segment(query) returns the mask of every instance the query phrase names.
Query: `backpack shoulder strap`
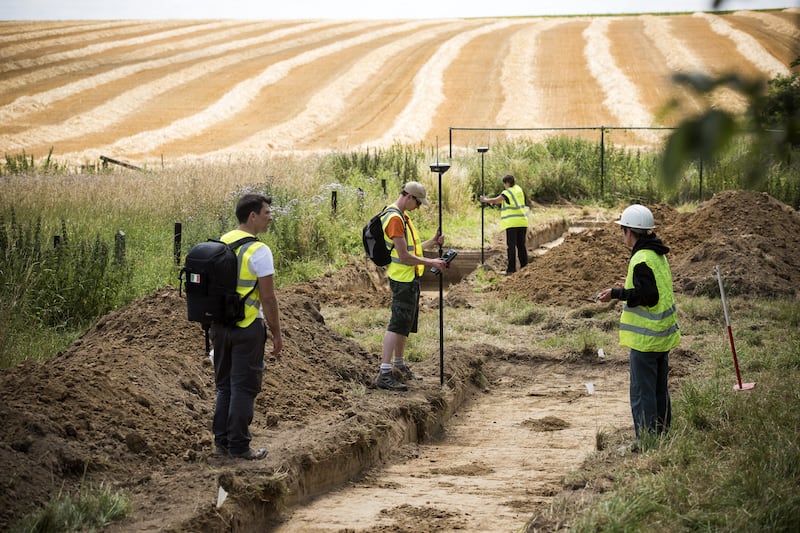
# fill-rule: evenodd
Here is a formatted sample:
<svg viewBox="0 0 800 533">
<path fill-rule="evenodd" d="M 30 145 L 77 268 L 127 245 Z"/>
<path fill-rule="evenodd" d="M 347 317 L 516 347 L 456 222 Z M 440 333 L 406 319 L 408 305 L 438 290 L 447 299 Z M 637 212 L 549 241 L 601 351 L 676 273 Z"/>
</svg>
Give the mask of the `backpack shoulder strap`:
<svg viewBox="0 0 800 533">
<path fill-rule="evenodd" d="M 259 241 L 256 237 L 251 236 L 247 236 L 242 238 L 227 245 L 231 250 L 235 251 L 241 246 L 249 242 Z"/>
<path fill-rule="evenodd" d="M 406 240 L 409 240 L 407 235 L 408 231 L 404 215 L 398 208 L 393 205 L 388 205 L 390 206 L 385 206 L 381 213 L 381 219 L 383 222 L 383 217 L 386 213 L 393 212 L 397 214 L 401 220 L 404 227 L 404 232 Z M 392 248 L 394 248 L 394 244 L 392 244 Z"/>
<path fill-rule="evenodd" d="M 386 213 L 392 212 L 396 213 L 399 217 L 404 226 L 404 228 L 406 227 L 406 223 L 405 218 L 402 212 L 396 207 L 392 205 L 388 206 L 387 205 L 381 213 L 381 218 L 383 218 L 383 215 L 388 214 Z"/>
</svg>

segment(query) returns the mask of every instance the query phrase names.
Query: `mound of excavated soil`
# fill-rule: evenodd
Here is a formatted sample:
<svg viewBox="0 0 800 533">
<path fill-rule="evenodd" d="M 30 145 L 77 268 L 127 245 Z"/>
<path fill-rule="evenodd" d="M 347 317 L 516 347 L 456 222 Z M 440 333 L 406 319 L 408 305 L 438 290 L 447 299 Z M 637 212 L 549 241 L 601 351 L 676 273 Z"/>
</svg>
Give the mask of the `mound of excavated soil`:
<svg viewBox="0 0 800 533">
<path fill-rule="evenodd" d="M 163 289 L 103 318 L 64 353 L 46 364 L 25 363 L 0 373 L 0 419 L 4 420 L 0 449 L 0 470 L 5 474 L 0 502 L 0 529 L 5 530 L 15 519 L 43 504 L 55 494 L 86 484 L 103 482 L 132 494 L 137 507 L 138 527 L 160 530 L 169 525 L 190 530 L 215 530 L 226 520 L 254 524 L 249 498 L 272 503 L 313 495 L 383 457 L 387 433 L 406 429 L 387 441 L 415 441 L 428 437 L 444 419 L 442 410 L 451 409 L 471 371 L 457 355 L 450 356 L 446 379 L 453 384 L 446 394 L 440 386 L 434 362 L 418 365 L 420 375 L 431 374 L 424 383 L 402 397 L 371 389 L 380 358 L 326 327 L 314 299 L 289 291 L 279 291 L 285 347 L 281 358 L 267 357 L 263 390 L 257 398 L 255 418 L 251 426 L 256 445 L 269 445 L 270 457 L 256 465 L 212 458 L 211 420 L 215 395 L 211 362 L 205 355 L 202 329 L 186 320 L 185 300 L 173 289 Z M 200 503 L 214 502 L 218 482 L 231 491 L 231 501 L 221 510 Z M 347 288 L 327 285 L 315 297 L 338 296 Z"/>
<path fill-rule="evenodd" d="M 716 195 L 692 213 L 679 214 L 667 205 L 651 206 L 656 223 L 656 234 L 672 249 L 668 255 L 672 270 L 676 292 L 697 295 L 720 295 L 714 267 L 720 266 L 727 295 L 744 294 L 771 297 L 797 297 L 800 286 L 800 213 L 766 194 L 749 191 L 726 191 Z M 503 294 L 516 293 L 534 302 L 546 305 L 578 306 L 591 302 L 597 291 L 623 281 L 631 251 L 624 245 L 619 225 L 609 222 L 600 228 L 576 234 L 567 234 L 562 244 L 542 256 L 533 256 L 529 265 L 514 275 L 504 279 L 495 288 Z"/>
</svg>

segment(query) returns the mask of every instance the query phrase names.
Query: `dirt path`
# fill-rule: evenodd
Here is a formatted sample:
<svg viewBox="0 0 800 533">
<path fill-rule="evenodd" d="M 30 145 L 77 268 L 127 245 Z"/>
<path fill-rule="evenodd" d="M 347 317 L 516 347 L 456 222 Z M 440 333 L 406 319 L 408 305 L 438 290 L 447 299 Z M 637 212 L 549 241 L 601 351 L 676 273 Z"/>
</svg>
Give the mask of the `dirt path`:
<svg viewBox="0 0 800 533">
<path fill-rule="evenodd" d="M 487 389 L 470 397 L 446 427 L 444 438 L 439 442 L 398 450 L 396 458 L 383 467 L 371 471 L 362 479 L 351 483 L 291 512 L 286 522 L 275 530 L 279 533 L 314 531 L 462 530 L 478 532 L 520 531 L 531 517 L 547 508 L 553 496 L 561 491 L 563 478 L 595 449 L 597 431 L 611 427 L 624 427 L 630 419 L 627 398 L 627 366 L 624 361 L 595 359 L 594 364 L 557 362 L 538 357 L 498 358 L 486 365 Z"/>
</svg>

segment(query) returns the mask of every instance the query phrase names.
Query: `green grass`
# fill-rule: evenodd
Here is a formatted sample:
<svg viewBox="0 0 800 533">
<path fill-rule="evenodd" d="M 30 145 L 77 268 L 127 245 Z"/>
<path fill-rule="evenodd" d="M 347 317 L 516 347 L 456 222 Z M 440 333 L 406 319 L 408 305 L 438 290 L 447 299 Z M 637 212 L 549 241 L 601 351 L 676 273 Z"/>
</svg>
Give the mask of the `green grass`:
<svg viewBox="0 0 800 533">
<path fill-rule="evenodd" d="M 742 335 L 734 334 L 744 382 L 756 382 L 753 391 L 733 391 L 737 382 L 727 337 L 720 335 L 703 350 L 703 364 L 679 383 L 673 383 L 673 424 L 669 435 L 643 454 L 621 453 L 614 443 L 587 459 L 582 469 L 567 476 L 568 482 L 593 483 L 595 479 L 614 480 L 612 489 L 577 504 L 563 495 L 553 505 L 549 519 L 566 521 L 575 532 L 620 531 L 796 531 L 800 502 L 800 442 L 797 438 L 800 428 L 800 335 L 797 325 L 800 303 L 793 301 L 770 301 L 734 298 L 730 305 L 736 309 L 735 322 Z M 719 303 L 703 298 L 682 298 L 681 306 L 685 323 L 705 322 Z M 604 441 L 613 441 L 613 436 L 603 435 Z M 724 326 L 724 320 L 718 317 L 717 326 Z M 759 332 L 755 336 L 743 332 Z"/>
<path fill-rule="evenodd" d="M 59 494 L 48 502 L 38 511 L 24 518 L 13 527 L 12 531 L 16 533 L 41 533 L 61 531 L 94 531 L 102 529 L 123 518 L 131 512 L 132 505 L 128 496 L 121 492 L 111 490 L 108 486 L 101 485 L 96 487 L 84 487 L 76 494 Z"/>
</svg>

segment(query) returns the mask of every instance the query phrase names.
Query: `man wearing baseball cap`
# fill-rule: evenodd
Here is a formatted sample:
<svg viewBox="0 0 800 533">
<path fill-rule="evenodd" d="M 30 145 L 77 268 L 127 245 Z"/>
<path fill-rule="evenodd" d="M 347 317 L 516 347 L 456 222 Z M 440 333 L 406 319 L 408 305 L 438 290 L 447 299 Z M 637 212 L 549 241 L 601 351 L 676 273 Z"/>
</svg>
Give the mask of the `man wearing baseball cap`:
<svg viewBox="0 0 800 533">
<path fill-rule="evenodd" d="M 392 292 L 391 317 L 383 341 L 383 349 L 379 375 L 376 380 L 376 387 L 392 391 L 408 391 L 407 382 L 416 378 L 404 360 L 404 350 L 408 334 L 417 332 L 420 290 L 419 280 L 425 267 L 435 267 L 443 271 L 448 265 L 442 258 L 425 258 L 422 249 L 445 243 L 439 227 L 434 237 L 424 242 L 420 242 L 420 236 L 407 213 L 423 205 L 429 205 L 424 185 L 413 180 L 404 185 L 397 200 L 384 211 L 382 222 L 387 247 L 392 246 L 391 262 L 387 267 L 387 274 Z"/>
</svg>

